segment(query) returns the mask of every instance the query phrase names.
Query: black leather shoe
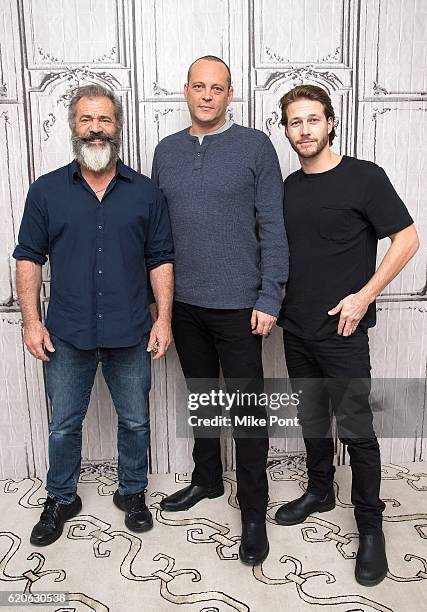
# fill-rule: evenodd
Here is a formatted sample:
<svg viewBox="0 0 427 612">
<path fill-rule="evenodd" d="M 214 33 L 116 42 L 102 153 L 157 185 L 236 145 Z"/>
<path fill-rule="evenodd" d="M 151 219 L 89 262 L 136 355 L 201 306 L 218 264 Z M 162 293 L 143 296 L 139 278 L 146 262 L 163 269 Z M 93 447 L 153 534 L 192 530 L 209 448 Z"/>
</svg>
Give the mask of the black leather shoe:
<svg viewBox="0 0 427 612">
<path fill-rule="evenodd" d="M 30 544 L 37 546 L 46 546 L 56 541 L 62 534 L 65 521 L 75 516 L 81 511 L 82 507 L 81 498 L 77 495 L 74 501 L 70 504 L 62 504 L 48 496 L 45 503 L 39 522 L 33 528 L 30 538 Z"/>
<path fill-rule="evenodd" d="M 314 512 L 324 512 L 332 510 L 335 506 L 335 497 L 333 489 L 331 489 L 324 498 L 307 492 L 299 498 L 283 505 L 278 509 L 275 515 L 275 519 L 278 524 L 287 526 L 294 525 L 301 523 L 311 514 Z"/>
<path fill-rule="evenodd" d="M 388 570 L 388 566 L 385 548 L 385 541 L 383 533 L 378 534 L 359 534 L 359 546 L 356 558 L 355 573 L 356 582 L 364 586 L 374 586 L 380 583 L 385 577 Z"/>
<path fill-rule="evenodd" d="M 160 506 L 163 510 L 170 511 L 179 511 L 188 510 L 200 501 L 206 498 L 210 499 L 219 497 L 224 494 L 224 487 L 222 482 L 215 487 L 206 487 L 198 485 L 190 485 L 166 497 L 160 502 Z"/>
<path fill-rule="evenodd" d="M 126 513 L 125 518 L 125 525 L 130 531 L 137 532 L 143 532 L 153 528 L 153 521 L 152 516 L 145 503 L 145 495 L 143 491 L 132 495 L 120 495 L 117 489 L 113 497 L 113 501 L 115 505 Z"/>
<path fill-rule="evenodd" d="M 269 544 L 266 531 L 266 526 L 265 522 L 244 522 L 242 525 L 242 532 L 241 543 L 239 549 L 239 555 L 242 562 L 251 565 L 262 563 L 269 553 Z"/>
</svg>

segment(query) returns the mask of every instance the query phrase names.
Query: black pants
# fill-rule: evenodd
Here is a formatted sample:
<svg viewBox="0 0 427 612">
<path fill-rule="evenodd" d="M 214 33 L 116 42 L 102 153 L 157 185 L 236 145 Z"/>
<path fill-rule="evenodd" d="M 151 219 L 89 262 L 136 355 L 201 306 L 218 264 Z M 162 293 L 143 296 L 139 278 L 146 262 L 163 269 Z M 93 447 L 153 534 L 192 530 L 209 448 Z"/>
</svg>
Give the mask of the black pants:
<svg viewBox="0 0 427 612">
<path fill-rule="evenodd" d="M 381 477 L 380 452 L 372 423 L 372 412 L 369 404 L 370 376 L 369 338 L 366 332 L 358 327 L 353 335 L 346 337 L 336 334 L 323 340 L 305 340 L 285 330 L 283 334 L 286 360 L 293 388 L 303 390 L 299 412 L 307 454 L 308 491 L 323 496 L 332 487 L 335 470 L 333 466 L 334 446 L 331 434 L 331 413 L 336 415 L 339 437 L 348 447 L 352 472 L 351 501 L 355 507 L 354 511 L 359 533 L 378 533 L 382 528 L 382 513 L 385 507 L 379 496 Z"/>
<path fill-rule="evenodd" d="M 262 359 L 262 337 L 252 334 L 250 324 L 252 309 L 236 309 L 232 310 L 204 308 L 179 302 L 174 303 L 172 324 L 174 340 L 185 378 L 190 391 L 200 391 L 202 387 L 195 388 L 195 379 L 211 379 L 218 380 L 221 366 L 225 381 L 234 379 L 234 385 L 241 381 L 247 386 L 258 387 L 263 378 Z M 269 443 L 266 430 L 258 437 L 234 433 L 236 453 L 237 494 L 243 521 L 265 521 L 268 496 L 268 487 L 266 468 Z M 205 486 L 214 486 L 222 481 L 222 468 L 219 437 L 205 437 L 194 431 L 194 441 L 193 458 L 195 466 L 192 476 L 192 483 Z"/>
</svg>

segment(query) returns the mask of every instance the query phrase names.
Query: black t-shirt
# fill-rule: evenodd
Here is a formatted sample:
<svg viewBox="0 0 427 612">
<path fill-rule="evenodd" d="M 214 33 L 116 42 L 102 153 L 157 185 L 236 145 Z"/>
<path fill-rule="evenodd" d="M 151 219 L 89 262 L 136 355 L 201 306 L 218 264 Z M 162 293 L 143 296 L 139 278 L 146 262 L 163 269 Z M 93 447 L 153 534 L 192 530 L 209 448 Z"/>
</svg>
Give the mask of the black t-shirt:
<svg viewBox="0 0 427 612">
<path fill-rule="evenodd" d="M 331 170 L 315 174 L 306 174 L 300 169 L 289 176 L 284 183 L 284 213 L 290 251 L 290 270 L 285 297 L 277 324 L 302 338 L 311 339 L 323 339 L 337 332 L 339 315 L 331 316 L 327 314 L 343 298 L 360 290 L 374 274 L 376 267 L 377 241 L 403 229 L 412 224 L 413 220 L 382 168 L 371 162 L 343 156 L 341 162 Z M 374 302 L 369 307 L 360 325 L 366 328 L 376 324 L 376 310 Z"/>
</svg>

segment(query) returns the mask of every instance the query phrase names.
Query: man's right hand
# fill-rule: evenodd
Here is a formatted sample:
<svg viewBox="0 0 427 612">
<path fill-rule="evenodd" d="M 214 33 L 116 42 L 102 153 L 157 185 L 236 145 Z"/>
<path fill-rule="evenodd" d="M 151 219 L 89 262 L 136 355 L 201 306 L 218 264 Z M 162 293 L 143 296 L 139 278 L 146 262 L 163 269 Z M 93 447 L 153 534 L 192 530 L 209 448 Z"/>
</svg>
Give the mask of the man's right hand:
<svg viewBox="0 0 427 612">
<path fill-rule="evenodd" d="M 42 361 L 50 361 L 49 357 L 45 354 L 45 349 L 50 352 L 54 352 L 55 350 L 51 341 L 49 333 L 40 321 L 33 321 L 35 322 L 28 323 L 24 325 L 24 343 L 31 354 L 38 359 Z"/>
<path fill-rule="evenodd" d="M 151 331 L 147 349 L 147 352 L 153 352 L 153 360 L 157 360 L 166 354 L 172 340 L 171 321 L 169 317 L 158 317 L 156 321 L 153 325 Z M 157 348 L 154 353 L 153 349 L 157 343 L 158 343 Z"/>
</svg>

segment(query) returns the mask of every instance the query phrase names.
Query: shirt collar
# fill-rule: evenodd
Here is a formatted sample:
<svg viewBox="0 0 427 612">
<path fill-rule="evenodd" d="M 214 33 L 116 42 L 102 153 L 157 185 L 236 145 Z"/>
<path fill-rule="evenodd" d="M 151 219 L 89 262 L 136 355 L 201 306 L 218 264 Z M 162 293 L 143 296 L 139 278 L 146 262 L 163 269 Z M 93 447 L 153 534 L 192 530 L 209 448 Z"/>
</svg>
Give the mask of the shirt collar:
<svg viewBox="0 0 427 612">
<path fill-rule="evenodd" d="M 202 136 L 205 137 L 210 137 L 215 138 L 227 131 L 235 125 L 234 120 L 228 119 L 222 126 L 213 132 L 207 133 Z M 188 140 L 193 140 L 198 138 L 203 134 L 196 135 L 190 134 L 191 125 L 190 127 L 184 129 L 183 131 L 185 135 Z"/>
<path fill-rule="evenodd" d="M 132 176 L 131 169 L 123 163 L 121 159 L 117 159 L 116 172 L 115 176 L 119 177 L 132 182 L 133 178 Z M 72 182 L 75 182 L 76 178 L 82 179 L 81 169 L 77 161 L 74 159 L 70 165 L 70 170 L 71 178 Z"/>
</svg>

